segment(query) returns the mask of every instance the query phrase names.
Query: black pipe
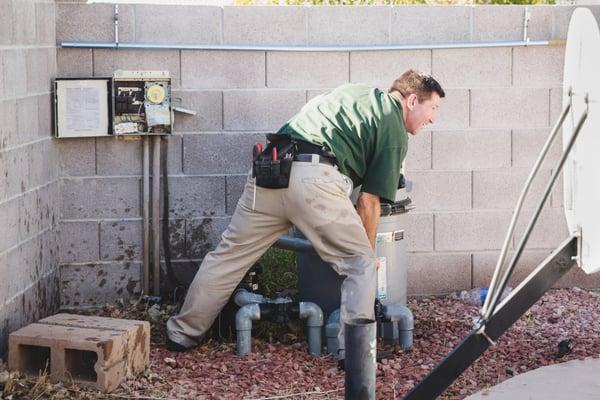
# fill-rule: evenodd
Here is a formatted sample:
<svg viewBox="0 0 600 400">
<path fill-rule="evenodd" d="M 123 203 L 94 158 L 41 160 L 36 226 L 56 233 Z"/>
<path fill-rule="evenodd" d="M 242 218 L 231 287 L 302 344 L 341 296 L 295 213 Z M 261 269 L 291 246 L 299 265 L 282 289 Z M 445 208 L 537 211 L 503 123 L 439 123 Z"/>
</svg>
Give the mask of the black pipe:
<svg viewBox="0 0 600 400">
<path fill-rule="evenodd" d="M 376 321 L 368 319 L 353 319 L 345 322 L 345 346 L 346 350 L 345 357 L 345 400 L 374 400 L 376 391 Z"/>
<path fill-rule="evenodd" d="M 277 248 L 310 254 L 316 254 L 316 253 L 310 241 L 306 239 L 294 237 L 287 236 L 283 236 L 278 239 L 274 245 Z"/>
</svg>

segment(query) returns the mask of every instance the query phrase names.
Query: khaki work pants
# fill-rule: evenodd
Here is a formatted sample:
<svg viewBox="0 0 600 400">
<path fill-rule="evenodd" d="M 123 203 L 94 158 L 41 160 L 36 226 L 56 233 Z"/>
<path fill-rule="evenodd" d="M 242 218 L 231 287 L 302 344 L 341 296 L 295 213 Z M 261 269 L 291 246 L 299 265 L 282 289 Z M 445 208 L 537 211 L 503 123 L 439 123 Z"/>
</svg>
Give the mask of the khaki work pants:
<svg viewBox="0 0 600 400">
<path fill-rule="evenodd" d="M 255 186 L 253 177 L 249 176 L 229 226 L 224 232 L 217 248 L 205 257 L 190 287 L 180 313 L 168 320 L 167 327 L 169 339 L 186 347 L 196 346 L 206 333 L 248 270 L 272 244 L 294 224 L 312 244 L 321 258 L 330 264 L 341 275 L 346 276 L 341 287 L 341 322 L 356 318 L 374 318 L 374 305 L 376 286 L 375 255 L 361 220 L 348 196 L 352 183 L 333 166 L 311 162 L 294 162 L 288 189 L 268 189 Z M 340 350 L 344 349 L 343 328 L 339 336 Z"/>
</svg>

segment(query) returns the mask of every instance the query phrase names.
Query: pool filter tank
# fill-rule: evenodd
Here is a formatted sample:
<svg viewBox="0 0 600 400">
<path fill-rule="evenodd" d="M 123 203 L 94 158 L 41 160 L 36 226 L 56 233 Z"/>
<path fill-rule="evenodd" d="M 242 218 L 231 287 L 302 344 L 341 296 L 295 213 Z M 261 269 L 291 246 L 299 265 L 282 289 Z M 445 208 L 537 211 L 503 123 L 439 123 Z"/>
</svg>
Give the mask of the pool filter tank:
<svg viewBox="0 0 600 400">
<path fill-rule="evenodd" d="M 381 204 L 381 217 L 376 236 L 376 256 L 380 265 L 377 272 L 377 286 L 375 310 L 377 322 L 377 335 L 387 342 L 398 342 L 406 349 L 412 347 L 412 334 L 413 324 L 412 313 L 406 308 L 407 296 L 407 250 L 405 230 L 407 212 L 414 208 L 404 190 L 399 190 L 394 203 Z M 337 353 L 337 334 L 340 324 L 339 317 L 340 291 L 344 276 L 339 275 L 315 253 L 298 252 L 298 287 L 300 300 L 313 302 L 319 305 L 323 311 L 327 322 L 325 333 L 327 337 L 328 353 Z"/>
</svg>

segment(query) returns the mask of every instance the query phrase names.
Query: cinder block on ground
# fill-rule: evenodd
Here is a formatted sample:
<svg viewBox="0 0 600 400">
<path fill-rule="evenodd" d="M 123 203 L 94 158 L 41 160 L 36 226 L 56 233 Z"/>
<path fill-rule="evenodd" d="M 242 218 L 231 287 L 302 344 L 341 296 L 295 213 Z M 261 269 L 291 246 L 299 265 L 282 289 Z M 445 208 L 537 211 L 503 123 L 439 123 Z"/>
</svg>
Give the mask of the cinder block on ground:
<svg viewBox="0 0 600 400">
<path fill-rule="evenodd" d="M 150 325 L 147 321 L 126 320 L 65 314 L 57 314 L 13 332 L 9 337 L 9 368 L 36 376 L 40 370 L 46 370 L 53 381 L 73 381 L 79 385 L 107 392 L 114 390 L 128 376 L 132 376 L 145 370 L 149 365 L 150 339 Z"/>
</svg>

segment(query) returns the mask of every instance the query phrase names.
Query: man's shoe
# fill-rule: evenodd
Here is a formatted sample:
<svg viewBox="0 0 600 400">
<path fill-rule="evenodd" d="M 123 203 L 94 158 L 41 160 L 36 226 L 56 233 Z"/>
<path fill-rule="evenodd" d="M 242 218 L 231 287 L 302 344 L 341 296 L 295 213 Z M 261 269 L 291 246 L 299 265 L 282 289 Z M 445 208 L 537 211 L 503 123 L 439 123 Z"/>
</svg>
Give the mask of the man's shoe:
<svg viewBox="0 0 600 400">
<path fill-rule="evenodd" d="M 173 341 L 167 336 L 166 339 L 166 347 L 169 351 L 180 352 L 185 352 L 191 349 Z"/>
</svg>

